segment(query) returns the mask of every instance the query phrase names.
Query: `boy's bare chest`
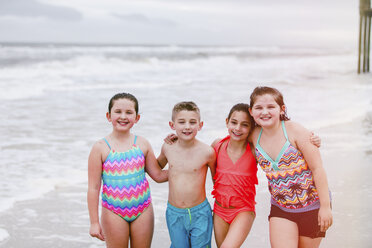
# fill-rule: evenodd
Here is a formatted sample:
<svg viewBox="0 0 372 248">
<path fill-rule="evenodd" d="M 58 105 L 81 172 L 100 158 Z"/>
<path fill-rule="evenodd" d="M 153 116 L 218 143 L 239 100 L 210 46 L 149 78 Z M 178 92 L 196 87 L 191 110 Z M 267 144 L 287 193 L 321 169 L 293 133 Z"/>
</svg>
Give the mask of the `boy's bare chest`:
<svg viewBox="0 0 372 248">
<path fill-rule="evenodd" d="M 172 153 L 172 155 L 168 157 L 169 169 L 174 171 L 178 171 L 179 170 L 184 172 L 191 171 L 189 172 L 196 171 L 197 171 L 204 167 L 207 162 L 205 157 L 197 153 L 180 152 Z"/>
</svg>

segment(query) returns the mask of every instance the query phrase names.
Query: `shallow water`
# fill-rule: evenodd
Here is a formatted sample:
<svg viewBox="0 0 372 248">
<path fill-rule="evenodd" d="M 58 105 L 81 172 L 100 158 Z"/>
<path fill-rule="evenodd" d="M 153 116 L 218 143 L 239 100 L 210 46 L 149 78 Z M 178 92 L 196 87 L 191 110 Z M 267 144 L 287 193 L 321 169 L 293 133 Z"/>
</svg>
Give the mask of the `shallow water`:
<svg viewBox="0 0 372 248">
<path fill-rule="evenodd" d="M 355 74 L 356 60 L 355 51 L 307 48 L 295 49 L 272 47 L 192 47 L 64 46 L 2 45 L 0 49 L 0 113 L 3 117 L 0 123 L 0 197 L 7 200 L 0 202 L 0 247 L 27 247 L 27 239 L 32 239 L 38 247 L 46 247 L 57 240 L 60 246 L 101 247 L 99 242 L 94 241 L 87 236 L 88 220 L 85 195 L 87 176 L 87 157 L 93 143 L 110 132 L 110 124 L 104 119 L 109 97 L 118 92 L 131 92 L 139 99 L 141 120 L 134 128 L 134 132 L 147 138 L 158 154 L 164 136 L 171 131 L 168 126 L 172 106 L 180 100 L 193 100 L 199 105 L 204 123 L 203 129 L 197 136 L 207 144 L 226 134 L 224 120 L 231 106 L 238 102 L 248 102 L 249 96 L 254 87 L 261 84 L 277 87 L 283 92 L 290 117 L 320 134 L 323 141 L 321 149 L 333 196 L 335 223 L 324 241 L 324 247 L 369 247 L 371 226 L 367 220 L 372 217 L 368 208 L 372 203 L 367 168 L 370 164 L 372 141 L 372 78 L 369 74 L 359 75 Z M 257 218 L 246 244 L 252 244 L 256 247 L 268 247 L 267 218 L 269 203 L 264 175 L 260 174 L 257 199 Z M 167 184 L 157 185 L 153 182 L 152 190 L 158 227 L 154 237 L 154 244 L 162 244 L 169 241 L 164 218 Z"/>
</svg>

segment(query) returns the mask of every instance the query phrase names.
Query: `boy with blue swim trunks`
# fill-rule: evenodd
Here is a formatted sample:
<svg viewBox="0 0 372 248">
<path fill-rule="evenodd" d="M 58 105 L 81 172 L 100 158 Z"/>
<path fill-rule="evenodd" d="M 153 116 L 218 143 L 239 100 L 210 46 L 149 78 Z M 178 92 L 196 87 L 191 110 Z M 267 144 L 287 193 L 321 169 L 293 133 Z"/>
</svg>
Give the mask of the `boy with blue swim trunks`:
<svg viewBox="0 0 372 248">
<path fill-rule="evenodd" d="M 211 208 L 206 198 L 205 184 L 207 171 L 209 166 L 213 178 L 215 171 L 215 153 L 212 147 L 200 141 L 195 138 L 198 131 L 202 128 L 203 124 L 200 120 L 200 111 L 196 104 L 192 102 L 180 102 L 174 106 L 172 113 L 172 121 L 169 122 L 170 127 L 175 131 L 178 138 L 173 144 L 163 144 L 160 154 L 158 158 L 159 163 L 163 168 L 168 162 L 169 166 L 168 174 L 169 186 L 168 204 L 166 212 L 166 219 L 171 241 L 171 247 L 177 248 L 202 247 L 211 247 L 211 239 L 213 227 Z"/>
</svg>

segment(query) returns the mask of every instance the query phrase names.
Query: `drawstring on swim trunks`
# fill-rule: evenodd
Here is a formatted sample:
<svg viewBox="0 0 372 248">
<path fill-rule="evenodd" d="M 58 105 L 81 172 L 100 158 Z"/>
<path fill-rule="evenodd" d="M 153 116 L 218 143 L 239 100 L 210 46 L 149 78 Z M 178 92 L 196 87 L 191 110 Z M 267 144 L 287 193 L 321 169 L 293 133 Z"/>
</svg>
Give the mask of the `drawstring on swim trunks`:
<svg viewBox="0 0 372 248">
<path fill-rule="evenodd" d="M 191 224 L 192 219 L 190 210 L 191 209 L 187 208 L 189 214 L 190 222 Z"/>
</svg>

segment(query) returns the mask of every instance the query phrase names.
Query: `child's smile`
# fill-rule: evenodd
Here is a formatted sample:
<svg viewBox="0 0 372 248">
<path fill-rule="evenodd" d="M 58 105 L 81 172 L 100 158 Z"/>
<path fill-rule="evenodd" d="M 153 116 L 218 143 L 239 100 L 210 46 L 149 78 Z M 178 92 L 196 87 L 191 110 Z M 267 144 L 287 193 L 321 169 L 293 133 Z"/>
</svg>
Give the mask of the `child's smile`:
<svg viewBox="0 0 372 248">
<path fill-rule="evenodd" d="M 234 112 L 233 112 L 230 118 L 231 119 L 226 120 L 227 122 L 227 127 L 231 138 L 234 139 L 238 140 L 245 139 L 248 137 L 249 131 L 250 130 L 249 117 L 247 113 L 242 111 L 236 111 Z"/>
<path fill-rule="evenodd" d="M 178 113 L 177 114 L 174 121 L 170 122 L 171 128 L 176 131 L 178 137 L 182 139 L 182 137 L 186 138 L 187 139 L 194 138 L 199 130 L 200 130 L 203 124 L 199 121 L 199 116 L 196 112 L 183 110 Z"/>
<path fill-rule="evenodd" d="M 112 122 L 114 128 L 119 129 L 123 129 L 128 130 L 138 121 L 139 117 L 140 116 L 136 114 L 135 108 L 133 102 L 127 99 L 120 99 L 115 101 L 112 108 L 111 113 L 107 116 L 108 120 Z"/>
<path fill-rule="evenodd" d="M 264 95 L 258 97 L 251 110 L 251 114 L 254 119 L 258 125 L 262 126 L 266 126 L 271 125 L 275 123 L 280 120 L 280 115 L 283 112 L 280 107 L 272 96 L 268 94 L 264 94 Z"/>
</svg>

